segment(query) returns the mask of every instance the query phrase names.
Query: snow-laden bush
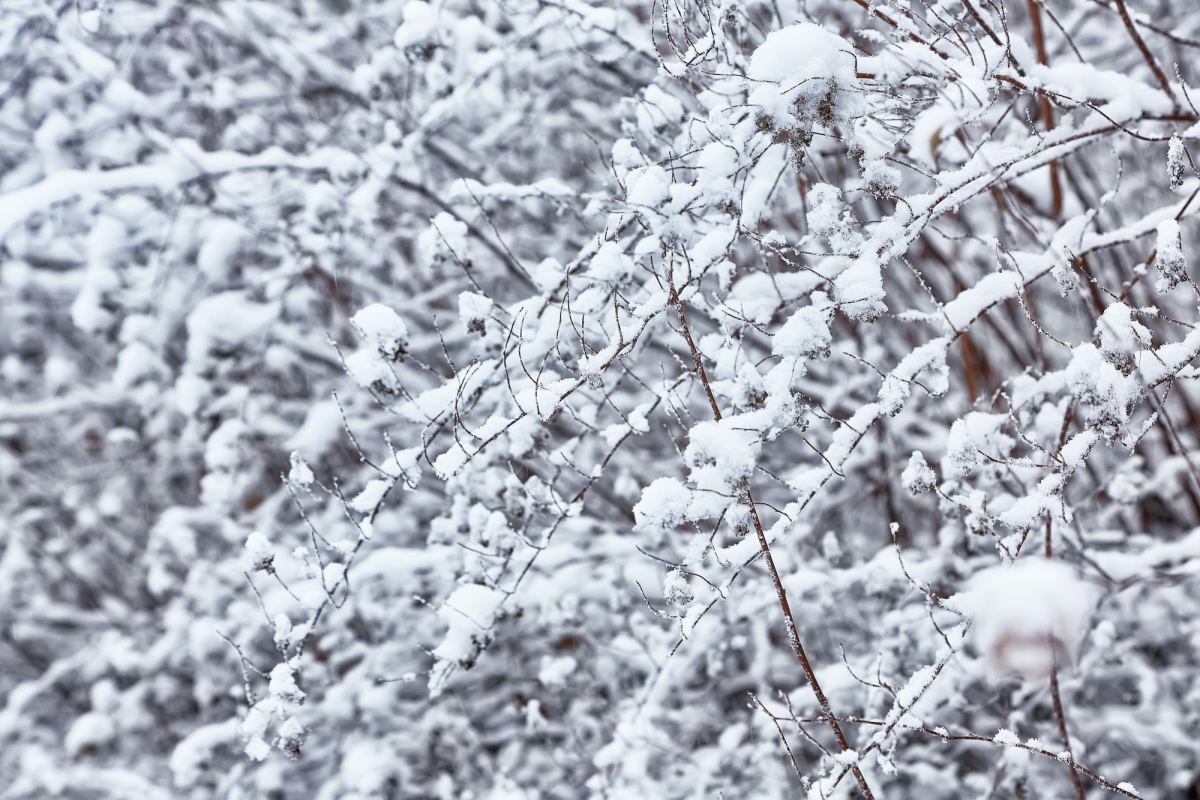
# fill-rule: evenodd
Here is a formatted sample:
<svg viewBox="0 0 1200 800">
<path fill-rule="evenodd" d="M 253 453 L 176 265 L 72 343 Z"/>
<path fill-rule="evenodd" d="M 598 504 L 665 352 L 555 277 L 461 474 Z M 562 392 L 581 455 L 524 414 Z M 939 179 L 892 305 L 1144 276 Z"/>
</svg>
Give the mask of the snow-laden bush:
<svg viewBox="0 0 1200 800">
<path fill-rule="evenodd" d="M 4 797 L 544 798 L 1105 796 L 1182 797 L 1198 790 L 1200 564 L 1196 288 L 1189 265 L 1200 184 L 1190 151 L 1200 131 L 1191 79 L 1200 18 L 1185 0 L 1004 2 L 628 2 L 352 0 L 16 2 L 0 11 L 0 738 Z"/>
</svg>

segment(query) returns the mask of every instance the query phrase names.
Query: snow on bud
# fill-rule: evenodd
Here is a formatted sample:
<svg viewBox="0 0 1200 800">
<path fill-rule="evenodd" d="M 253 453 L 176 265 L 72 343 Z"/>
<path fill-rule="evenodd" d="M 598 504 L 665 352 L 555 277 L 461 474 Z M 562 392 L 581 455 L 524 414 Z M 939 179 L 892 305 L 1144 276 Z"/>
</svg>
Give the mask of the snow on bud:
<svg viewBox="0 0 1200 800">
<path fill-rule="evenodd" d="M 931 491 L 936 485 L 936 474 L 919 451 L 913 451 L 901 477 L 902 483 L 906 491 L 911 495 L 916 496 Z"/>
<path fill-rule="evenodd" d="M 410 0 L 403 7 L 403 21 L 396 31 L 393 40 L 396 47 L 402 50 L 409 50 L 431 44 L 436 37 L 438 29 L 438 12 L 431 4 L 422 0 Z"/>
<path fill-rule="evenodd" d="M 1154 264 L 1159 273 L 1154 286 L 1157 292 L 1165 293 L 1187 279 L 1187 268 L 1182 246 L 1181 228 L 1175 219 L 1167 219 L 1160 223 L 1157 230 L 1156 250 Z"/>
<path fill-rule="evenodd" d="M 447 265 L 470 262 L 469 228 L 463 221 L 446 212 L 440 212 L 431 221 L 430 226 L 419 235 L 417 241 L 418 260 L 424 266 L 436 271 Z"/>
<path fill-rule="evenodd" d="M 1168 148 L 1168 171 L 1170 188 L 1174 190 L 1179 188 L 1183 185 L 1184 165 L 1186 158 L 1183 142 L 1176 132 L 1171 137 Z"/>
<path fill-rule="evenodd" d="M 399 386 L 398 378 L 390 366 L 379 354 L 368 349 L 360 349 L 345 359 L 345 368 L 352 378 L 360 387 L 386 395 L 396 394 Z"/>
<path fill-rule="evenodd" d="M 1078 286 L 1079 279 L 1072 262 L 1073 258 L 1069 252 L 1063 252 L 1052 268 L 1051 273 L 1058 287 L 1060 296 L 1065 297 Z"/>
<path fill-rule="evenodd" d="M 253 761 L 262 761 L 270 754 L 271 750 L 270 745 L 263 739 L 259 737 L 254 737 L 249 740 L 246 745 L 245 750 L 246 755 Z"/>
<path fill-rule="evenodd" d="M 1106 359 L 1127 374 L 1132 369 L 1134 353 L 1150 343 L 1151 337 L 1149 330 L 1133 318 L 1134 310 L 1120 301 L 1110 304 L 1097 321 L 1094 332 L 1100 343 L 1100 348 Z"/>
<path fill-rule="evenodd" d="M 291 635 L 293 630 L 293 626 L 289 617 L 285 614 L 277 614 L 273 621 L 273 639 L 276 646 L 281 652 L 286 650 L 291 643 Z"/>
<path fill-rule="evenodd" d="M 1086 426 L 1093 428 L 1107 440 L 1111 440 L 1120 434 L 1129 422 L 1134 400 L 1141 389 L 1133 377 L 1124 375 L 1091 343 L 1086 342 L 1074 348 L 1071 360 L 1066 369 L 1067 379 L 1071 394 L 1082 404 Z"/>
<path fill-rule="evenodd" d="M 380 303 L 373 303 L 359 310 L 350 320 L 367 344 L 375 348 L 379 354 L 394 361 L 406 352 L 409 334 L 406 325 L 394 310 Z"/>
<path fill-rule="evenodd" d="M 247 538 L 245 545 L 250 571 L 273 571 L 274 554 L 274 548 L 268 539 L 258 531 L 253 531 Z"/>
<path fill-rule="evenodd" d="M 438 610 L 438 615 L 448 626 L 445 638 L 433 652 L 438 659 L 455 663 L 468 670 L 491 640 L 491 631 L 506 595 L 500 591 L 481 584 L 466 583 L 459 585 Z M 436 674 L 430 677 L 431 692 L 439 685 Z"/>
<path fill-rule="evenodd" d="M 748 75 L 753 82 L 749 103 L 762 109 L 760 114 L 775 127 L 811 126 L 816 123 L 829 127 L 862 115 L 865 104 L 858 89 L 857 73 L 852 46 L 846 40 L 816 24 L 798 23 L 770 33 L 752 55 Z"/>
<path fill-rule="evenodd" d="M 310 487 L 315 480 L 314 474 L 309 466 L 298 451 L 292 451 L 289 457 L 290 467 L 288 476 L 288 480 L 293 483 L 303 487 Z"/>
<path fill-rule="evenodd" d="M 1076 659 L 1087 618 L 1098 596 L 1096 588 L 1080 579 L 1073 569 L 1059 561 L 1030 557 L 1012 564 L 998 566 L 982 571 L 969 582 L 966 593 L 956 602 L 974 621 L 973 634 L 991 670 L 997 675 L 1015 674 L 1031 681 L 1043 680 L 1049 676 L 1057 658 L 1064 655 L 1071 663 Z"/>
<path fill-rule="evenodd" d="M 470 292 L 462 292 L 458 297 L 459 316 L 466 333 L 483 335 L 486 331 L 486 323 L 494 308 L 494 302 L 489 298 L 481 294 Z"/>
<path fill-rule="evenodd" d="M 74 756 L 95 751 L 107 744 L 115 738 L 117 730 L 112 718 L 100 711 L 90 711 L 77 718 L 69 729 L 63 741 L 65 751 Z"/>
<path fill-rule="evenodd" d="M 731 487 L 739 481 L 750 476 L 756 465 L 761 443 L 756 433 L 737 426 L 737 418 L 728 417 L 720 421 L 705 421 L 693 426 L 689 433 L 690 443 L 684 454 L 687 464 L 695 470 L 706 467 L 714 468 L 716 476 L 726 485 Z"/>
<path fill-rule="evenodd" d="M 889 165 L 881 158 L 865 159 L 861 165 L 864 191 L 879 199 L 889 199 L 895 197 L 900 186 L 901 176 L 899 171 Z"/>
<path fill-rule="evenodd" d="M 988 454 L 996 455 L 1011 446 L 1011 439 L 1000 432 L 1001 428 L 1008 420 L 1007 416 L 1002 414 L 988 414 L 980 412 L 971 412 L 953 423 L 946 441 L 946 454 L 943 461 L 943 475 L 952 474 L 967 475 L 982 464 L 984 459 L 980 451 L 993 451 Z"/>
<path fill-rule="evenodd" d="M 623 252 L 619 245 L 614 242 L 606 241 L 598 249 L 591 259 L 587 273 L 591 277 L 600 282 L 619 285 L 628 280 L 634 269 L 633 260 Z"/>
<path fill-rule="evenodd" d="M 662 167 L 655 165 L 631 171 L 627 183 L 627 202 L 635 206 L 654 208 L 666 201 L 669 196 L 670 184 L 670 176 Z"/>
<path fill-rule="evenodd" d="M 294 717 L 285 720 L 277 729 L 279 735 L 278 746 L 291 759 L 297 759 L 300 755 L 300 751 L 306 737 L 307 732 L 302 723 Z"/>
<path fill-rule="evenodd" d="M 692 500 L 692 492 L 678 480 L 670 477 L 663 477 L 657 479 L 644 489 L 640 501 L 632 508 L 638 528 L 654 527 L 669 528 L 680 524 L 688 519 L 688 509 Z"/>
<path fill-rule="evenodd" d="M 691 588 L 686 575 L 681 569 L 676 568 L 668 572 L 664 580 L 663 590 L 664 598 L 678 610 L 682 612 L 694 602 L 695 596 Z"/>
<path fill-rule="evenodd" d="M 772 346 L 774 354 L 788 358 L 814 357 L 823 354 L 827 354 L 832 343 L 832 335 L 829 329 L 826 310 L 816 305 L 811 305 L 796 310 L 778 330 L 773 338 Z"/>
<path fill-rule="evenodd" d="M 281 662 L 274 667 L 270 674 L 268 688 L 272 697 L 287 703 L 299 703 L 304 701 L 305 694 L 296 683 L 294 672 L 290 665 L 285 662 Z"/>
<path fill-rule="evenodd" d="M 837 187 L 823 183 L 812 186 L 808 193 L 809 208 L 807 214 L 807 222 L 811 232 L 828 240 L 832 252 L 845 255 L 852 254 L 861 246 L 861 237 L 856 230 L 849 210 L 842 199 L 841 192 Z"/>
</svg>

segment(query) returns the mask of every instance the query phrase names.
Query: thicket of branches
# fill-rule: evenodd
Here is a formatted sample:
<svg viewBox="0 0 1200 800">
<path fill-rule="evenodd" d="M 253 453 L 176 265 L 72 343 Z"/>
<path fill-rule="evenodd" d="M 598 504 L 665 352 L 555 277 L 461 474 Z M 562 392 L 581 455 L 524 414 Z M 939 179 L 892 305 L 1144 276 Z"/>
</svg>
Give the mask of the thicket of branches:
<svg viewBox="0 0 1200 800">
<path fill-rule="evenodd" d="M 1200 792 L 1200 392 L 1200 294 L 1187 258 L 1197 230 L 1200 15 L 1191 0 L 740 0 L 669 2 L 338 0 L 9 0 L 0 13 L 0 797 L 310 798 L 1125 797 L 1193 798 Z"/>
</svg>

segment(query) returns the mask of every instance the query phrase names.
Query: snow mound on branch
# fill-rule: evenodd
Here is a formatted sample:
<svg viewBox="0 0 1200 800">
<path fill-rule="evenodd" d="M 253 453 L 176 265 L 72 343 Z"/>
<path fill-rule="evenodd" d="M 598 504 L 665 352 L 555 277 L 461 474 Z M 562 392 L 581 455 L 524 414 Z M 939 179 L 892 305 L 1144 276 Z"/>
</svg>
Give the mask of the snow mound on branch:
<svg viewBox="0 0 1200 800">
<path fill-rule="evenodd" d="M 781 121 L 794 114 L 804 121 L 819 121 L 826 124 L 859 116 L 864 112 L 861 95 L 854 91 L 858 84 L 853 47 L 841 37 L 813 23 L 799 23 L 770 33 L 752 56 L 748 77 L 760 85 L 751 93 L 750 104 L 759 106 L 776 121 Z"/>
<path fill-rule="evenodd" d="M 482 584 L 462 584 L 455 589 L 438 610 L 438 615 L 448 626 L 442 642 L 432 652 L 438 660 L 430 675 L 429 686 L 431 697 L 440 694 L 455 667 L 470 669 L 492 638 L 491 631 L 506 595 L 502 592 Z"/>
<path fill-rule="evenodd" d="M 276 305 L 256 303 L 248 299 L 238 290 L 212 295 L 199 302 L 188 316 L 186 325 L 188 333 L 187 354 L 189 363 L 198 369 L 211 354 L 232 350 L 247 340 L 263 335 L 277 318 L 279 309 Z"/>
<path fill-rule="evenodd" d="M 660 477 L 644 488 L 640 501 L 633 507 L 637 528 L 654 527 L 672 528 L 688 519 L 687 511 L 692 499 L 692 492 L 678 480 L 670 477 Z"/>
<path fill-rule="evenodd" d="M 1032 681 L 1046 679 L 1062 653 L 1072 662 L 1076 659 L 1086 620 L 1097 599 L 1098 589 L 1079 578 L 1075 571 L 1063 563 L 1035 557 L 981 571 L 971 580 L 965 593 L 955 603 L 973 618 L 975 638 L 992 671 L 999 675 L 1017 674 Z"/>
<path fill-rule="evenodd" d="M 380 303 L 373 303 L 359 310 L 351 319 L 351 323 L 359 332 L 365 341 L 376 348 L 380 354 L 393 359 L 404 353 L 407 348 L 409 333 L 406 325 L 394 310 Z"/>
</svg>

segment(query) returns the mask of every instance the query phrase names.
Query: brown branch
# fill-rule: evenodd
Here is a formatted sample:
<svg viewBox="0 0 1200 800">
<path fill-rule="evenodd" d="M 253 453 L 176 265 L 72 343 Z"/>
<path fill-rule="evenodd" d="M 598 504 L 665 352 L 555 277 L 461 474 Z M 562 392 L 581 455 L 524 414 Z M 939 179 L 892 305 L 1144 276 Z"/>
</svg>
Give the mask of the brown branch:
<svg viewBox="0 0 1200 800">
<path fill-rule="evenodd" d="M 1057 659 L 1052 665 L 1050 677 L 1050 687 L 1054 713 L 1060 735 L 1067 753 L 1072 751 L 1072 745 L 1068 730 L 1066 718 L 1059 688 Z M 1077 800 L 1085 800 L 1085 790 L 1072 756 L 1067 765 Z"/>
<path fill-rule="evenodd" d="M 852 749 L 821 686 L 801 641 L 791 607 L 757 510 L 755 501 L 748 483 L 742 488 L 742 498 L 747 505 L 760 549 L 765 560 L 784 619 L 790 645 L 810 685 L 825 720 L 832 730 L 841 751 L 846 752 Z M 668 266 L 669 303 L 676 308 L 684 337 L 692 357 L 697 377 L 699 378 L 715 420 L 721 421 L 722 415 L 708 378 L 701 356 L 690 331 L 683 302 L 674 285 L 672 267 Z M 874 795 L 860 768 L 855 764 L 851 770 L 866 800 L 874 800 Z"/>
<path fill-rule="evenodd" d="M 1039 63 L 1043 65 L 1049 65 L 1040 8 L 1038 0 L 1027 0 L 1036 50 Z M 1049 173 L 1051 184 L 1051 201 L 1050 216 L 1056 219 L 1061 215 L 1063 197 L 1058 160 L 1049 163 Z M 1038 93 L 1039 111 L 1042 117 L 1047 133 L 1054 130 L 1053 110 L 1048 96 L 1044 93 Z"/>
<path fill-rule="evenodd" d="M 1118 12 L 1125 26 L 1155 77 L 1157 81 L 1167 95 L 1174 102 L 1175 98 L 1170 83 L 1165 73 L 1159 65 L 1138 31 L 1129 13 L 1124 0 L 1115 0 Z"/>
</svg>

